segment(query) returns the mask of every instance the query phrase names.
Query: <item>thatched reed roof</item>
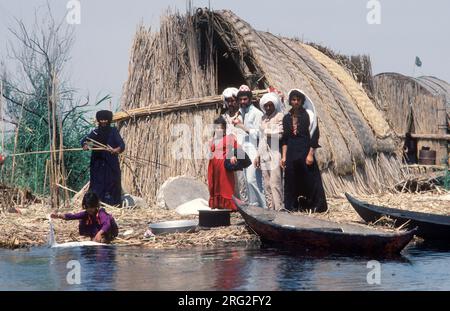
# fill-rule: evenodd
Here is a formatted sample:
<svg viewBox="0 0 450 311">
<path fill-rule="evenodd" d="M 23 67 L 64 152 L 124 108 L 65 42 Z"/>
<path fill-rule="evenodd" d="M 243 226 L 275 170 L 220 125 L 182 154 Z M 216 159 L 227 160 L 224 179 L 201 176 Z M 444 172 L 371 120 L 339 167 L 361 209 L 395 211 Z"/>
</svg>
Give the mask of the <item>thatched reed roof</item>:
<svg viewBox="0 0 450 311">
<path fill-rule="evenodd" d="M 316 105 L 321 133 L 320 143 L 322 147 L 316 153 L 327 193 L 335 194 L 353 190 L 368 193 L 379 190 L 400 178 L 401 172 L 393 154 L 396 150 L 395 135 L 382 113 L 351 74 L 332 59 L 313 47 L 297 40 L 276 36 L 270 33 L 256 30 L 230 11 L 202 11 L 192 15 L 170 14 L 162 18 L 160 30 L 154 33 L 142 27 L 137 31 L 132 48 L 128 79 L 124 87 L 122 110 L 129 111 L 148 109 L 149 113 L 121 119 L 120 130 L 127 143 L 128 152 L 167 164 L 170 168 L 148 166 L 144 167 L 131 163 L 123 163 L 123 174 L 126 188 L 151 198 L 155 195 L 157 187 L 169 177 L 180 174 L 206 177 L 207 161 L 203 159 L 193 160 L 176 160 L 171 153 L 174 138 L 170 135 L 171 124 L 184 123 L 194 129 L 195 119 L 202 118 L 205 125 L 218 115 L 218 105 L 200 105 L 177 111 L 164 112 L 165 104 L 187 99 L 220 94 L 225 87 L 246 83 L 255 89 L 264 89 L 272 85 L 286 94 L 290 88 L 302 88 Z M 192 149 L 199 145 L 197 140 L 192 137 Z M 211 137 L 210 133 L 201 139 L 206 142 Z M 195 128 L 201 135 L 202 129 Z"/>
<path fill-rule="evenodd" d="M 425 136 L 434 136 L 445 135 L 447 131 L 447 127 L 446 104 L 450 95 L 449 90 L 449 85 L 443 81 L 433 77 L 424 77 L 416 78 L 410 77 L 397 73 L 383 73 L 374 76 L 374 92 L 380 109 L 384 111 L 389 123 L 398 135 L 403 135 L 408 132 Z M 438 151 L 437 158 L 438 164 L 447 155 L 447 142 L 428 139 L 424 139 L 419 142 L 419 149 L 422 146 L 428 146 Z"/>
<path fill-rule="evenodd" d="M 446 108 L 448 113 L 450 113 L 450 84 L 445 81 L 432 76 L 422 76 L 416 79 L 420 85 L 426 89 L 432 94 L 436 96 L 444 96 L 446 103 Z"/>
</svg>

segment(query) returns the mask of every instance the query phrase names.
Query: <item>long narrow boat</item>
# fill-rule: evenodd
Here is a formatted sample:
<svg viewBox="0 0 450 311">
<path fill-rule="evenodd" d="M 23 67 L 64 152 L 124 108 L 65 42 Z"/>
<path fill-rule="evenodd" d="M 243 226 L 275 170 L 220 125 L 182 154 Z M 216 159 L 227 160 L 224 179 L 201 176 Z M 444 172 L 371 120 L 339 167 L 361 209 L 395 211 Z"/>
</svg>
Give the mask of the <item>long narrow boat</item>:
<svg viewBox="0 0 450 311">
<path fill-rule="evenodd" d="M 351 203 L 352 206 L 362 219 L 369 223 L 375 222 L 383 216 L 387 216 L 396 221 L 394 226 L 398 227 L 402 226 L 407 229 L 417 228 L 417 232 L 416 235 L 425 239 L 434 240 L 450 240 L 450 216 L 410 211 L 374 205 L 359 200 L 346 193 L 347 200 Z"/>
<path fill-rule="evenodd" d="M 238 210 L 248 225 L 260 238 L 263 243 L 273 244 L 276 246 L 286 246 L 300 252 L 354 254 L 369 255 L 378 257 L 393 256 L 398 255 L 403 248 L 408 244 L 413 237 L 415 230 L 399 232 L 390 232 L 382 230 L 374 229 L 364 225 L 350 224 L 344 224 L 322 220 L 310 216 L 296 215 L 288 213 L 265 209 L 254 206 L 250 206 L 236 198 L 233 198 L 238 208 Z"/>
</svg>

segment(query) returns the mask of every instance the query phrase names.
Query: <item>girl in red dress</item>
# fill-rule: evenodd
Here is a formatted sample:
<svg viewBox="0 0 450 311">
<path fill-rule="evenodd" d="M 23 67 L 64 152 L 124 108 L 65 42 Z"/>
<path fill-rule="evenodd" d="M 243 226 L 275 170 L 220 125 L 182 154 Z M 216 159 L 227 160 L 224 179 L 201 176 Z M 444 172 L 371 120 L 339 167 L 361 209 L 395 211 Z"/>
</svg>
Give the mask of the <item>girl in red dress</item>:
<svg viewBox="0 0 450 311">
<path fill-rule="evenodd" d="M 236 150 L 238 148 L 235 136 L 232 134 L 226 135 L 226 131 L 227 123 L 223 117 L 219 117 L 214 122 L 214 138 L 211 144 L 211 156 L 208 167 L 208 184 L 210 196 L 209 205 L 212 208 L 227 209 L 234 211 L 238 210 L 232 199 L 234 192 L 235 181 L 234 177 L 235 175 L 233 171 L 226 171 L 224 163 L 228 156 L 232 165 L 238 161 L 234 154 L 233 149 Z"/>
</svg>

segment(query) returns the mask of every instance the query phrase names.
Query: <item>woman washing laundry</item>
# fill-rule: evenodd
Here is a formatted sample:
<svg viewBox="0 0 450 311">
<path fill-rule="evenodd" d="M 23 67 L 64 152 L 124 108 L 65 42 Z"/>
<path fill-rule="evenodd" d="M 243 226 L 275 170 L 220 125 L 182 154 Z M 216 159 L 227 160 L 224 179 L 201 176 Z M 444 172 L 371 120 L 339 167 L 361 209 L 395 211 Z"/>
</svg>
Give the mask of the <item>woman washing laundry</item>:
<svg viewBox="0 0 450 311">
<path fill-rule="evenodd" d="M 308 97 L 301 91 L 297 89 L 292 89 L 288 95 L 288 102 L 292 108 L 283 118 L 282 154 L 281 165 L 285 172 L 285 185 L 284 190 L 285 204 L 285 208 L 289 210 L 311 210 L 315 212 L 324 212 L 328 209 L 320 172 L 314 156 L 316 148 L 320 148 L 319 141 L 319 131 L 317 119 L 314 106 Z"/>
<path fill-rule="evenodd" d="M 82 205 L 84 211 L 74 214 L 70 213 L 62 214 L 55 213 L 51 214 L 51 218 L 62 219 L 67 221 L 72 220 L 79 220 L 79 234 L 82 236 L 88 237 L 93 241 L 101 243 L 110 243 L 118 234 L 118 227 L 113 216 L 107 213 L 104 208 L 100 208 L 100 202 L 98 196 L 93 192 L 87 192 L 83 198 Z"/>
</svg>

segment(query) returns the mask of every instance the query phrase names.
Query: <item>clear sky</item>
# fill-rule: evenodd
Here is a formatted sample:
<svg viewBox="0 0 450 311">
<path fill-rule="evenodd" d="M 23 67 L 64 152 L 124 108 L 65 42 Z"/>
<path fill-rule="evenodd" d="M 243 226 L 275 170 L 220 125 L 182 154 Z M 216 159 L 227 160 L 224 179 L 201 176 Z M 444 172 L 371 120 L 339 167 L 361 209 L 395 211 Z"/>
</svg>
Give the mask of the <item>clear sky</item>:
<svg viewBox="0 0 450 311">
<path fill-rule="evenodd" d="M 419 56 L 423 63 L 422 68 L 416 70 L 415 74 L 433 75 L 450 82 L 450 0 L 377 0 L 381 5 L 380 24 L 369 24 L 367 20 L 369 0 L 282 0 L 274 1 L 210 0 L 211 9 L 229 9 L 248 22 L 255 28 L 290 37 L 296 37 L 322 44 L 344 54 L 369 54 L 372 59 L 374 73 L 391 71 L 409 75 L 413 74 L 415 56 Z M 112 103 L 115 107 L 119 102 L 123 84 L 127 78 L 129 54 L 135 30 L 139 23 L 156 28 L 159 23 L 159 17 L 168 7 L 175 8 L 182 12 L 186 10 L 186 0 L 157 1 L 141 0 L 118 1 L 112 0 L 81 0 L 81 24 L 70 26 L 75 28 L 75 39 L 69 71 L 71 75 L 72 85 L 78 88 L 81 95 L 89 94 L 93 98 L 110 93 L 113 97 Z M 44 6 L 47 0 L 0 0 L 0 57 L 8 65 L 5 49 L 7 40 L 12 39 L 7 27 L 14 26 L 14 17 L 32 23 L 36 8 Z M 67 11 L 66 7 L 68 0 L 49 0 L 53 13 L 58 19 L 63 17 Z M 210 2 L 203 0 L 193 0 L 194 7 L 205 7 Z"/>
</svg>

